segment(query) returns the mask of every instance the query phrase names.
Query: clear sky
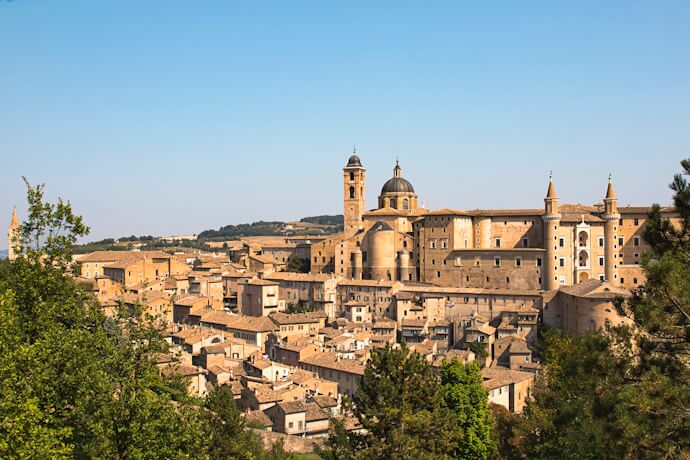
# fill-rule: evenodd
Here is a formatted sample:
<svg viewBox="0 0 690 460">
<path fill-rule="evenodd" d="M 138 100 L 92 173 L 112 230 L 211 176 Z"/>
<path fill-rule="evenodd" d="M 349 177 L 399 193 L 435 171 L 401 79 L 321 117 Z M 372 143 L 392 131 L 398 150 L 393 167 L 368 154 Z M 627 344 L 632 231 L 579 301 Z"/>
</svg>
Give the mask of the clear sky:
<svg viewBox="0 0 690 460">
<path fill-rule="evenodd" d="M 96 1 L 0 0 L 0 227 L 6 230 L 14 203 L 22 214 L 25 207 L 22 174 L 35 183 L 45 182 L 50 199 L 59 195 L 70 200 L 92 228 L 91 239 L 132 234 L 184 234 L 228 224 L 264 219 L 290 220 L 309 215 L 341 212 L 342 170 L 354 144 L 367 170 L 367 205 L 373 208 L 382 183 L 391 176 L 396 156 L 427 208 L 541 208 L 549 174 L 552 169 L 561 202 L 593 203 L 602 199 L 609 171 L 613 174 L 620 204 L 670 203 L 668 185 L 680 159 L 690 155 L 690 1 L 516 1 L 494 2 L 446 1 L 250 1 L 102 0 Z"/>
</svg>

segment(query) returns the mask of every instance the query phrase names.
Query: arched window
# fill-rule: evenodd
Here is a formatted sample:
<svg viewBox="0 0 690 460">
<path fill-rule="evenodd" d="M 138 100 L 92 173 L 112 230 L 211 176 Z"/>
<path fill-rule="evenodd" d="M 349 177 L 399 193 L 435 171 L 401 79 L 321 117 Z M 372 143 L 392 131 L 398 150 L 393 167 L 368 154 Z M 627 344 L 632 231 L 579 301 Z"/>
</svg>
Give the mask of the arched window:
<svg viewBox="0 0 690 460">
<path fill-rule="evenodd" d="M 403 208 L 404 210 L 408 210 L 409 208 L 409 201 L 406 197 L 403 201 Z"/>
<path fill-rule="evenodd" d="M 355 188 L 351 186 L 350 188 L 349 186 L 349 191 L 350 199 L 354 199 L 355 197 Z"/>
<path fill-rule="evenodd" d="M 390 207 L 396 209 L 397 209 L 397 202 L 394 198 L 390 200 Z"/>
<path fill-rule="evenodd" d="M 584 247 L 586 247 L 588 242 L 588 235 L 585 231 L 581 231 L 579 234 L 578 241 L 579 239 L 579 246 Z"/>
</svg>

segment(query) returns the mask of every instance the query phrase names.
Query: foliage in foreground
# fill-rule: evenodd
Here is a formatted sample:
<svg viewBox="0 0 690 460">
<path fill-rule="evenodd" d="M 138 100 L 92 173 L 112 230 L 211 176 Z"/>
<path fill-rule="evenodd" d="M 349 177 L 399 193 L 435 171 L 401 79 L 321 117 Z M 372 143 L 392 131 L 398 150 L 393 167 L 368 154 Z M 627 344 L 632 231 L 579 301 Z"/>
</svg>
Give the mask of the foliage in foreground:
<svg viewBox="0 0 690 460">
<path fill-rule="evenodd" d="M 439 373 L 420 354 L 410 351 L 404 344 L 399 348 L 388 347 L 374 351 L 368 363 L 352 408 L 354 416 L 365 430 L 366 434 L 348 433 L 340 421 L 334 421 L 328 440 L 321 453 L 324 458 L 335 459 L 392 459 L 415 458 L 424 459 L 453 458 L 489 458 L 495 448 L 491 437 L 492 421 L 487 402 L 487 391 L 483 388 L 479 365 L 475 363 L 464 365 L 456 361 L 443 363 Z"/>
<path fill-rule="evenodd" d="M 121 459 L 166 458 L 257 459 L 291 458 L 279 445 L 266 453 L 256 438 L 248 433 L 226 387 L 212 392 L 206 401 L 188 396 L 185 381 L 178 377 L 161 375 L 155 363 L 155 354 L 167 351 L 167 346 L 152 318 L 147 318 L 140 308 L 121 308 L 114 318 L 105 318 L 94 298 L 65 274 L 70 265 L 72 243 L 89 231 L 79 217 L 74 215 L 69 204 L 61 201 L 54 205 L 43 202 L 43 186 L 33 187 L 28 184 L 29 213 L 14 244 L 20 256 L 15 262 L 4 261 L 0 267 L 0 418 L 0 458 L 117 458 Z"/>
</svg>

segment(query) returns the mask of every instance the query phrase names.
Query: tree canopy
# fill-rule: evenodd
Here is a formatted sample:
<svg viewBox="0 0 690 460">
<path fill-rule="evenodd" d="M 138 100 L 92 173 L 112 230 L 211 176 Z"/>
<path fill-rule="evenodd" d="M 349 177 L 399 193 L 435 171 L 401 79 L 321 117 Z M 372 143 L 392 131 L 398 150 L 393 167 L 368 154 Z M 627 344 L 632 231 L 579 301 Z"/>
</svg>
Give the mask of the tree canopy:
<svg viewBox="0 0 690 460">
<path fill-rule="evenodd" d="M 442 364 L 440 373 L 418 353 L 410 351 L 406 345 L 374 350 L 352 403 L 352 413 L 364 430 L 365 434 L 347 433 L 341 423 L 334 423 L 327 443 L 322 454 L 325 458 L 341 459 L 470 458 L 489 458 L 494 449 L 491 434 L 491 417 L 487 404 L 487 391 L 482 387 L 479 366 L 475 364 L 465 365 L 456 361 Z"/>
<path fill-rule="evenodd" d="M 248 434 L 227 388 L 212 392 L 207 401 L 189 396 L 185 379 L 172 373 L 161 373 L 156 365 L 156 356 L 168 351 L 157 322 L 145 317 L 140 306 L 129 307 L 121 306 L 113 317 L 105 317 L 92 294 L 79 286 L 67 273 L 71 263 L 71 245 L 89 231 L 80 217 L 73 214 L 70 204 L 61 200 L 55 205 L 43 201 L 43 186 L 34 187 L 27 182 L 29 211 L 14 242 L 19 258 L 13 262 L 3 261 L 0 271 L 0 423 L 0 458 L 118 458 L 123 459 L 190 458 L 235 459 L 290 458 L 279 445 L 265 452 L 256 438 Z"/>
</svg>

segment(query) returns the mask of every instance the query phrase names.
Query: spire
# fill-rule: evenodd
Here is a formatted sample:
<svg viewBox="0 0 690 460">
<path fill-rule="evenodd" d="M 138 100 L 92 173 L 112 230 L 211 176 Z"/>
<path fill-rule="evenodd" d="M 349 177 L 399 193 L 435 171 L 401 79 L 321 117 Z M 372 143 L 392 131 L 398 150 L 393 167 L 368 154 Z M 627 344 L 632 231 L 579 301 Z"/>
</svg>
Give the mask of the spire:
<svg viewBox="0 0 690 460">
<path fill-rule="evenodd" d="M 11 221 L 11 227 L 14 228 L 19 226 L 19 222 L 16 210 L 16 206 L 15 208 L 14 206 Z"/>
<path fill-rule="evenodd" d="M 554 186 L 552 173 L 551 171 L 549 178 L 549 184 L 547 192 L 547 198 L 557 198 L 557 195 L 555 190 L 555 186 Z"/>
<path fill-rule="evenodd" d="M 609 174 L 607 191 L 606 195 L 606 199 L 616 199 L 616 198 L 613 185 L 612 178 L 611 174 Z"/>
</svg>

